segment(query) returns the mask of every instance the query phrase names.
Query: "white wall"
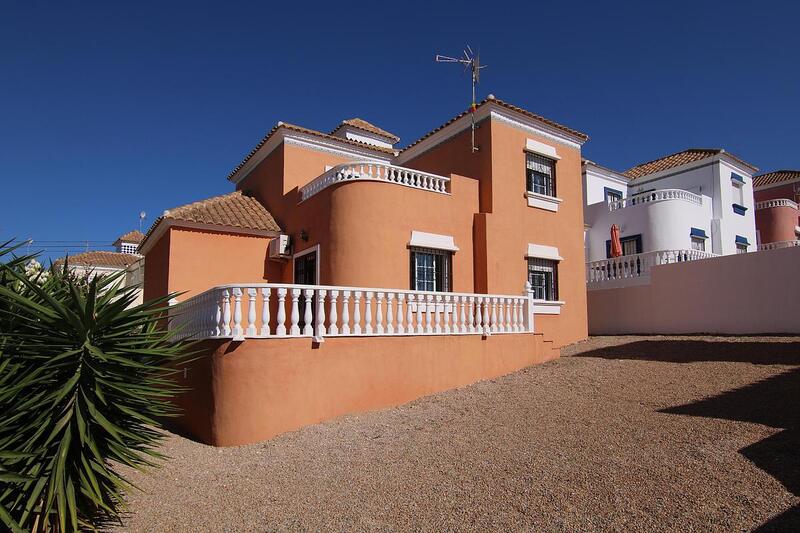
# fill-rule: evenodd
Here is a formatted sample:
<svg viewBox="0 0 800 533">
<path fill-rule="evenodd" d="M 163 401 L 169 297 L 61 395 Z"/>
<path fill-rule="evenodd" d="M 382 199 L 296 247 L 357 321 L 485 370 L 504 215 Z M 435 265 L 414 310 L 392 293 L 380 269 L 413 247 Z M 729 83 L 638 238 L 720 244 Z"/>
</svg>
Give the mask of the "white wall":
<svg viewBox="0 0 800 533">
<path fill-rule="evenodd" d="M 722 161 L 719 166 L 720 200 L 720 229 L 721 253 L 725 255 L 736 253 L 735 239 L 736 235 L 746 237 L 750 243 L 749 251 L 756 251 L 757 241 L 755 222 L 755 209 L 751 175 Z M 732 207 L 733 202 L 739 203 L 734 185 L 731 180 L 731 173 L 735 173 L 744 178 L 745 182 L 743 187 L 744 205 L 747 209 L 745 216 L 735 214 Z"/>
<path fill-rule="evenodd" d="M 590 205 L 606 201 L 605 192 L 605 187 L 622 192 L 623 198 L 627 196 L 627 181 L 616 178 L 609 173 L 589 165 L 584 166 L 583 181 L 583 187 L 584 191 L 585 205 Z"/>
</svg>

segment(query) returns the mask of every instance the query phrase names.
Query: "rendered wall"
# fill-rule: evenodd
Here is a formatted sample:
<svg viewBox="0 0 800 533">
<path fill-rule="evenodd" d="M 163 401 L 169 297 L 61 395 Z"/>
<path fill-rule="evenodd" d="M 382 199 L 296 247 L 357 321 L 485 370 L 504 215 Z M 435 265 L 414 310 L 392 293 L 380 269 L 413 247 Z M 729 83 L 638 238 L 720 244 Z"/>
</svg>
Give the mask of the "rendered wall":
<svg viewBox="0 0 800 533">
<path fill-rule="evenodd" d="M 623 288 L 588 290 L 589 334 L 675 334 L 708 333 L 735 334 L 800 333 L 800 277 L 797 272 L 800 261 L 800 247 L 796 247 L 657 266 L 652 269 L 650 284 Z"/>
<path fill-rule="evenodd" d="M 586 167 L 583 181 L 585 206 L 602 202 L 606 203 L 606 188 L 615 190 L 621 192 L 623 198 L 628 197 L 627 190 L 628 186 L 627 182 L 618 179 L 611 176 L 605 175 L 601 171 Z"/>
<path fill-rule="evenodd" d="M 798 225 L 798 208 L 788 207 L 776 207 L 757 210 L 755 216 L 760 238 L 760 243 L 767 243 L 791 240 L 795 240 L 797 238 L 795 230 Z"/>
<path fill-rule="evenodd" d="M 434 336 L 347 338 L 328 339 L 317 348 L 307 339 L 250 339 L 243 342 L 207 341 L 201 346 L 210 353 L 190 365 L 181 384 L 191 387 L 192 391 L 180 398 L 179 403 L 187 411 L 177 424 L 185 432 L 206 443 L 219 446 L 241 445 L 266 440 L 279 434 L 342 415 L 399 405 L 423 396 L 507 374 L 528 366 L 558 357 L 558 353 L 538 334 L 493 335 L 485 340 L 478 336 Z"/>
</svg>

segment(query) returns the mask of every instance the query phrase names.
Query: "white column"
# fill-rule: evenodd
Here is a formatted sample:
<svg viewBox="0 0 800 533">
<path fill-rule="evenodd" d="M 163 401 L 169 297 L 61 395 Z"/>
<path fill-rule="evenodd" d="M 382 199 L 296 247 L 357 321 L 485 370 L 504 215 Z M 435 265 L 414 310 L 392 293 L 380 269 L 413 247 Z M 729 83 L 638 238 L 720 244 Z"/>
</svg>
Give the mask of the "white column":
<svg viewBox="0 0 800 533">
<path fill-rule="evenodd" d="M 421 335 L 424 331 L 423 312 L 423 307 L 424 295 L 418 294 L 416 297 L 417 312 L 416 313 L 416 332 Z M 409 294 L 409 300 L 413 300 L 416 296 Z"/>
<path fill-rule="evenodd" d="M 337 310 L 337 302 L 339 291 L 337 290 L 331 290 L 330 297 L 330 309 L 329 322 L 328 335 L 338 335 L 339 331 L 337 323 L 338 319 Z"/>
<path fill-rule="evenodd" d="M 227 337 L 231 335 L 231 329 L 230 325 L 231 317 L 230 292 L 229 289 L 223 289 L 223 335 Z"/>
<path fill-rule="evenodd" d="M 248 300 L 248 315 L 247 320 L 246 335 L 251 337 L 256 335 L 256 327 L 255 323 L 256 319 L 256 300 L 257 290 L 254 288 L 247 288 Z"/>
<path fill-rule="evenodd" d="M 460 328 L 460 332 L 465 333 L 468 331 L 469 326 L 467 322 L 467 310 L 466 308 L 468 304 L 466 296 L 460 296 Z"/>
<path fill-rule="evenodd" d="M 498 332 L 497 315 L 497 304 L 498 298 L 494 297 L 490 299 L 492 300 L 491 307 L 491 332 Z"/>
<path fill-rule="evenodd" d="M 223 313 L 223 309 L 224 305 L 221 299 L 221 293 L 215 291 L 216 313 L 215 319 L 214 336 L 218 337 L 222 334 L 223 328 L 222 319 Z"/>
<path fill-rule="evenodd" d="M 376 334 L 381 335 L 384 333 L 383 316 L 383 312 L 382 308 L 383 306 L 384 292 L 378 292 L 376 296 L 377 296 L 376 307 Z"/>
<path fill-rule="evenodd" d="M 534 320 L 533 293 L 531 285 L 529 281 L 526 281 L 525 288 L 526 301 L 525 310 L 525 324 L 527 332 L 534 332 Z"/>
<path fill-rule="evenodd" d="M 513 306 L 512 315 L 512 327 L 514 332 L 520 332 L 519 318 L 518 299 L 514 298 L 512 301 L 512 308 Z"/>
<path fill-rule="evenodd" d="M 260 336 L 270 336 L 270 306 L 269 308 L 271 288 L 264 287 L 261 288 L 262 300 L 262 323 L 260 331 Z"/>
<path fill-rule="evenodd" d="M 505 308 L 506 312 L 505 323 L 505 332 L 513 332 L 514 330 L 512 320 L 512 312 L 511 308 L 513 304 L 513 300 L 509 298 L 505 298 Z"/>
<path fill-rule="evenodd" d="M 243 337 L 242 320 L 242 290 L 238 287 L 233 288 L 234 304 L 234 324 L 232 333 L 234 337 Z"/>
<path fill-rule="evenodd" d="M 483 332 L 486 336 L 491 334 L 490 311 L 491 302 L 489 297 L 482 297 L 483 309 Z"/>
<path fill-rule="evenodd" d="M 327 333 L 325 325 L 325 311 L 324 307 L 325 299 L 327 293 L 327 289 L 317 289 L 317 305 L 316 328 L 316 337 L 323 337 Z"/>
<path fill-rule="evenodd" d="M 426 304 L 426 321 L 425 332 L 429 334 L 433 332 L 432 323 L 432 315 L 433 299 L 434 301 L 433 295 L 429 294 L 425 296 Z"/>
<path fill-rule="evenodd" d="M 440 313 L 444 312 L 444 307 L 442 303 L 442 296 L 436 294 L 434 304 L 435 324 L 434 333 L 442 333 L 441 320 Z"/>
<path fill-rule="evenodd" d="M 386 333 L 390 335 L 394 334 L 395 330 L 394 323 L 394 309 L 393 311 L 395 293 L 389 291 L 386 295 L 387 300 L 386 327 Z M 403 321 L 399 321 L 400 325 Z"/>
<path fill-rule="evenodd" d="M 397 327 L 396 331 L 399 335 L 405 333 L 405 327 L 403 322 L 405 294 L 403 293 L 398 293 L 397 298 L 398 302 L 397 317 Z M 408 319 L 407 324 L 410 331 L 411 331 L 411 309 L 408 305 L 407 314 Z"/>
<path fill-rule="evenodd" d="M 299 306 L 298 302 L 301 292 L 301 290 L 297 288 L 292 288 L 291 293 L 290 334 L 293 335 L 300 335 L 299 320 Z"/>
<path fill-rule="evenodd" d="M 366 335 L 373 335 L 372 320 L 372 304 L 373 292 L 367 291 L 365 294 L 365 326 L 364 331 Z"/>
<path fill-rule="evenodd" d="M 276 333 L 279 336 L 286 336 L 286 317 L 285 300 L 287 293 L 287 288 L 277 288 L 278 299 Z"/>
<path fill-rule="evenodd" d="M 341 331 L 343 335 L 350 335 L 350 325 L 349 304 L 351 292 L 350 290 L 343 291 L 342 314 L 342 329 Z"/>
<path fill-rule="evenodd" d="M 312 336 L 314 332 L 312 324 L 313 316 L 312 308 L 314 304 L 313 301 L 314 289 L 303 289 L 304 299 L 304 324 L 302 333 L 305 335 Z"/>
<path fill-rule="evenodd" d="M 353 319 L 354 321 L 353 332 L 356 336 L 361 334 L 361 324 L 360 303 L 362 295 L 362 291 L 355 291 L 354 296 L 354 301 Z"/>
</svg>

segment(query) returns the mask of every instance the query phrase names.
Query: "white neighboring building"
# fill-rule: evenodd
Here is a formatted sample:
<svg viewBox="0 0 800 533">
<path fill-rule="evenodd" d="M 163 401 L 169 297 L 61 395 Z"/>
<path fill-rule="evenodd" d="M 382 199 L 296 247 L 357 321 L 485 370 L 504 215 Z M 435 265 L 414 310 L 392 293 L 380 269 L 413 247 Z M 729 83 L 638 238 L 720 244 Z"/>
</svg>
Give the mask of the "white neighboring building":
<svg viewBox="0 0 800 533">
<path fill-rule="evenodd" d="M 585 205 L 587 277 L 589 283 L 644 276 L 652 265 L 757 250 L 752 177 L 758 169 L 722 149 L 688 149 L 632 168 L 622 174 L 585 160 L 583 170 Z M 609 259 L 610 229 L 613 223 L 619 225 L 624 257 Z"/>
</svg>

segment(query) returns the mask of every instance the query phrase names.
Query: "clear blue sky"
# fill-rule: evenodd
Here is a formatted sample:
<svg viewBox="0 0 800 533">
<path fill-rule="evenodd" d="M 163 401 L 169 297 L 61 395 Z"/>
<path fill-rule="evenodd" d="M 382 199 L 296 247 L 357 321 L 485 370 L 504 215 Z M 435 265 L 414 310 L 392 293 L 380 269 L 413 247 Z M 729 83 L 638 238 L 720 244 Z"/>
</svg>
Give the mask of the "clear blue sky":
<svg viewBox="0 0 800 533">
<path fill-rule="evenodd" d="M 226 174 L 279 119 L 328 132 L 342 119 L 359 116 L 399 135 L 403 146 L 468 107 L 468 80 L 456 66 L 434 64 L 434 53 L 458 54 L 466 42 L 479 49 L 486 65 L 478 95 L 496 94 L 500 98 L 590 134 L 583 155 L 618 170 L 691 146 L 726 148 L 764 170 L 800 167 L 800 67 L 797 22 L 800 12 L 795 2 L 638 2 L 627 5 L 602 2 L 437 3 L 419 2 L 327 2 L 318 6 L 308 2 L 189 2 L 67 3 L 4 2 L 0 24 L 0 238 L 32 238 L 38 242 L 61 240 L 113 241 L 116 236 L 138 225 L 138 212 L 146 210 L 148 226 L 164 209 L 232 190 Z"/>
</svg>

